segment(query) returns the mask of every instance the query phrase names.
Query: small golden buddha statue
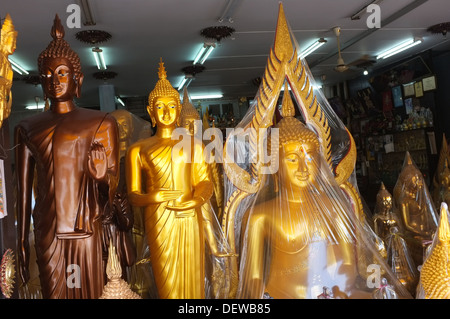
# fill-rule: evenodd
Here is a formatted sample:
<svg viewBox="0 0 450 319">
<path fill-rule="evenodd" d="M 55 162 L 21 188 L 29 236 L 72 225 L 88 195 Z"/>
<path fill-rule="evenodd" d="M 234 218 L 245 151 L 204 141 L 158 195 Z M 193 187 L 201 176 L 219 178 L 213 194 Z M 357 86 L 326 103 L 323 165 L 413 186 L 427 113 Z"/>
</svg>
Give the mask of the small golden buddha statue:
<svg viewBox="0 0 450 319">
<path fill-rule="evenodd" d="M 422 267 L 421 268 L 420 279 L 421 287 L 423 290 L 424 298 L 429 299 L 450 299 L 450 274 L 450 261 L 449 257 L 450 253 L 450 227 L 448 217 L 449 211 L 446 203 L 441 204 L 440 220 L 438 229 L 433 242 L 431 250 Z"/>
<path fill-rule="evenodd" d="M 141 299 L 141 297 L 133 291 L 131 289 L 129 285 L 126 281 L 122 279 L 122 271 L 118 256 L 117 257 L 116 248 L 110 240 L 108 251 L 108 260 L 106 268 L 106 272 L 108 279 L 108 281 L 103 290 L 102 294 L 98 299 Z"/>
<path fill-rule="evenodd" d="M 209 200 L 213 192 L 213 185 L 208 176 L 208 168 L 205 161 L 194 161 L 193 154 L 203 154 L 203 144 L 199 141 L 194 141 L 191 153 L 180 149 L 177 153 L 174 149 L 178 141 L 171 138 L 180 120 L 181 103 L 179 93 L 170 84 L 162 61 L 161 60 L 158 74 L 159 78 L 153 91 L 149 94 L 147 110 L 154 126 L 158 126 L 155 135 L 132 145 L 127 152 L 126 169 L 128 196 L 132 205 L 144 207 L 145 223 L 145 230 L 150 253 L 150 260 L 159 297 L 163 299 L 176 298 L 205 298 L 205 247 L 207 242 L 209 250 L 213 256 L 220 257 L 225 255 L 219 251 L 213 225 L 213 212 L 202 210 L 202 206 Z M 203 155 L 196 158 L 203 159 Z"/>
<path fill-rule="evenodd" d="M 0 42 L 0 128 L 4 120 L 9 117 L 11 111 L 12 99 L 12 94 L 11 90 L 13 81 L 13 71 L 10 63 L 8 59 L 8 56 L 13 54 L 16 48 L 16 44 L 17 32 L 14 27 L 12 20 L 9 14 L 7 14 L 1 29 Z"/>
<path fill-rule="evenodd" d="M 404 165 L 394 188 L 394 201 L 399 211 L 407 243 L 416 265 L 422 265 L 424 252 L 431 241 L 432 235 L 437 227 L 437 218 L 433 202 L 422 174 L 413 161 L 409 153 L 407 151 Z"/>
<path fill-rule="evenodd" d="M 388 247 L 387 252 L 387 261 L 395 275 L 402 285 L 409 291 L 411 295 L 415 295 L 415 293 L 419 278 L 417 268 L 409 252 L 406 242 L 400 233 L 398 226 L 390 227 L 390 235 L 386 243 Z"/>
<path fill-rule="evenodd" d="M 387 244 L 387 240 L 390 235 L 390 229 L 393 227 L 399 227 L 400 223 L 397 217 L 393 211 L 393 197 L 382 182 L 379 192 L 377 194 L 375 213 L 373 218 L 374 228 L 375 233 L 382 239 L 385 244 Z"/>
<path fill-rule="evenodd" d="M 333 292 L 333 296 L 341 298 L 370 298 L 370 293 L 354 288 L 358 275 L 355 253 L 355 234 L 347 215 L 339 204 L 339 200 L 331 196 L 334 180 L 329 171 L 321 168 L 326 167 L 317 135 L 294 117 L 295 111 L 287 89 L 285 90 L 282 109 L 283 118 L 276 126 L 279 130 L 279 148 L 276 152 L 279 157 L 279 169 L 274 178 L 275 189 L 273 195 L 268 195 L 267 200 L 261 200 L 244 215 L 241 234 L 240 286 L 238 292 L 239 298 L 260 298 L 265 294 L 277 299 L 300 298 L 314 299 L 323 297 L 323 291 Z M 340 193 L 337 183 L 334 190 Z"/>
</svg>

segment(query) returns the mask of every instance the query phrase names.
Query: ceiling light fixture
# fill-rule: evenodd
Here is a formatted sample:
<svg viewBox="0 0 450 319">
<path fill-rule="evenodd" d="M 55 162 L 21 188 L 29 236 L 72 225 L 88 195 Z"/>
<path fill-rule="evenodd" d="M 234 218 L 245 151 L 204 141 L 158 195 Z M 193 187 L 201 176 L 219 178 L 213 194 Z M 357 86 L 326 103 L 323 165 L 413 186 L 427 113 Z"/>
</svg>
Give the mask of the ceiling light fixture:
<svg viewBox="0 0 450 319">
<path fill-rule="evenodd" d="M 29 73 L 28 71 L 24 69 L 24 68 L 14 61 L 9 58 L 8 59 L 11 64 L 12 69 L 17 73 L 20 75 L 28 75 Z"/>
<path fill-rule="evenodd" d="M 197 100 L 201 99 L 205 100 L 210 99 L 215 99 L 222 98 L 223 96 L 223 94 L 217 93 L 219 94 L 215 94 L 197 95 L 192 95 L 190 96 L 191 100 Z"/>
<path fill-rule="evenodd" d="M 360 10 L 356 13 L 351 16 L 351 20 L 358 20 L 362 18 L 360 17 L 367 13 L 367 7 L 373 4 L 378 4 L 384 0 L 375 0 L 370 3 L 370 4 L 365 6 Z"/>
<path fill-rule="evenodd" d="M 235 3 L 238 1 L 234 0 L 229 0 L 224 10 L 224 11 L 218 20 L 218 22 L 223 23 L 226 19 L 229 23 L 233 23 L 234 21 L 232 17 L 234 10 Z"/>
<path fill-rule="evenodd" d="M 80 0 L 79 2 L 82 9 L 85 20 L 83 24 L 86 26 L 96 25 L 96 23 L 93 17 L 91 7 L 90 9 L 89 1 L 87 0 Z"/>
<path fill-rule="evenodd" d="M 215 43 L 205 42 L 200 49 L 194 59 L 193 63 L 194 65 L 198 63 L 199 64 L 203 64 L 212 52 L 214 49 L 216 45 Z"/>
<path fill-rule="evenodd" d="M 363 74 L 367 76 L 369 73 L 367 69 L 366 68 L 363 72 Z"/>
<path fill-rule="evenodd" d="M 417 45 L 423 42 L 424 41 L 420 38 L 415 38 L 404 42 L 386 51 L 385 51 L 377 56 L 377 59 L 385 59 L 401 52 Z"/>
<path fill-rule="evenodd" d="M 320 47 L 328 41 L 323 38 L 320 38 L 320 39 L 316 41 L 304 51 L 300 53 L 300 58 L 302 59 L 309 55 Z"/>
<path fill-rule="evenodd" d="M 29 110 L 34 110 L 43 109 L 45 108 L 45 104 L 36 104 L 34 105 L 30 105 L 26 106 L 26 109 Z"/>
<path fill-rule="evenodd" d="M 103 50 L 97 47 L 93 47 L 92 50 L 95 60 L 97 67 L 100 70 L 106 70 L 107 68 L 106 64 L 104 59 Z"/>
<path fill-rule="evenodd" d="M 184 76 L 182 80 L 178 86 L 178 91 L 182 91 L 185 86 L 187 88 L 192 81 L 194 80 L 194 76 L 189 74 L 188 74 Z"/>
<path fill-rule="evenodd" d="M 120 96 L 116 96 L 116 98 L 117 102 L 118 102 L 124 107 L 125 107 L 125 103 L 124 102 L 121 98 Z"/>
</svg>

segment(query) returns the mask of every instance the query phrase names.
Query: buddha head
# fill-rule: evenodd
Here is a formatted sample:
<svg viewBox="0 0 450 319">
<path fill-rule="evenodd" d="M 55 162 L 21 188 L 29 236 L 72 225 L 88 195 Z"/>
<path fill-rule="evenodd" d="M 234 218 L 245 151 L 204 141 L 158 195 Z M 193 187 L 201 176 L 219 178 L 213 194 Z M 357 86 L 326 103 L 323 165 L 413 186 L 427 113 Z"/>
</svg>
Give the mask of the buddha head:
<svg viewBox="0 0 450 319">
<path fill-rule="evenodd" d="M 319 172 L 319 168 L 318 161 L 320 153 L 320 145 L 317 135 L 300 121 L 294 117 L 295 111 L 293 104 L 287 89 L 285 91 L 282 106 L 282 117 L 277 126 L 279 130 L 279 169 L 278 176 L 280 185 L 290 190 L 296 191 L 304 189 L 310 185 L 314 185 Z"/>
<path fill-rule="evenodd" d="M 161 59 L 158 73 L 159 79 L 150 95 L 149 93 L 147 110 L 151 119 L 153 127 L 157 125 L 164 127 L 173 127 L 178 124 L 181 110 L 181 100 L 178 91 L 174 89 L 168 80 L 164 64 Z"/>
<path fill-rule="evenodd" d="M 81 65 L 79 57 L 70 47 L 68 43 L 64 40 L 65 31 L 57 14 L 51 31 L 51 35 L 53 39 L 45 50 L 39 55 L 38 62 L 38 67 L 41 78 L 41 82 L 44 92 L 45 97 L 53 101 L 58 101 L 62 102 L 71 100 L 75 97 L 80 97 L 81 87 L 83 80 L 83 75 L 81 71 Z"/>
<path fill-rule="evenodd" d="M 132 136 L 134 130 L 132 114 L 129 111 L 120 109 L 121 110 L 116 110 L 110 113 L 116 120 L 118 125 L 119 133 L 119 141 L 124 142 L 128 142 Z"/>
<path fill-rule="evenodd" d="M 391 194 L 385 187 L 384 183 L 382 183 L 376 197 L 377 213 L 380 212 L 388 212 L 392 210 L 393 206 L 393 199 Z"/>
<path fill-rule="evenodd" d="M 182 107 L 180 117 L 180 125 L 188 130 L 190 135 L 194 135 L 196 130 L 200 129 L 196 126 L 196 121 L 200 121 L 200 116 L 198 112 L 194 107 L 190 101 L 189 98 L 188 93 L 186 88 L 185 87 L 184 92 Z"/>
<path fill-rule="evenodd" d="M 13 54 L 16 48 L 16 44 L 17 32 L 14 27 L 12 20 L 9 14 L 7 14 L 4 22 L 1 29 L 0 44 L 1 49 L 6 55 L 10 55 Z"/>
</svg>

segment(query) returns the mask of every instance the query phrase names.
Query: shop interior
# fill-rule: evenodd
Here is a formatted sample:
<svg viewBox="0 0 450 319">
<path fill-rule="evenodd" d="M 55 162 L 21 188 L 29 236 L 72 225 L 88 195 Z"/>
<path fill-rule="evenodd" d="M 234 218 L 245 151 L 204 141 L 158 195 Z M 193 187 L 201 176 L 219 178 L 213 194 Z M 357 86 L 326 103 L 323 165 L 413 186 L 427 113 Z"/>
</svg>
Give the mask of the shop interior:
<svg viewBox="0 0 450 319">
<path fill-rule="evenodd" d="M 3 25 L 10 19 L 17 34 L 15 51 L 7 57 L 2 48 L 1 80 L 8 78 L 3 72 L 9 62 L 13 71 L 10 111 L 1 124 L 0 250 L 3 256 L 2 266 L 14 267 L 14 281 L 7 290 L 2 282 L 2 298 L 25 299 L 43 298 L 38 267 L 31 268 L 29 285 L 24 285 L 20 273 L 20 248 L 17 217 L 21 199 L 17 186 L 22 176 L 16 174 L 23 165 L 16 156 L 20 153 L 16 129 L 31 118 L 51 111 L 37 59 L 51 41 L 56 14 L 64 30 L 64 39 L 79 56 L 83 78 L 79 94 L 74 100 L 78 108 L 111 114 L 119 110 L 128 112 L 135 120 L 135 130 L 142 129 L 141 139 L 157 135 L 149 105 L 149 95 L 162 78 L 167 79 L 184 104 L 187 98 L 205 128 L 220 129 L 223 147 L 234 128 L 244 127 L 255 114 L 264 94 L 272 98 L 276 106 L 268 120 L 274 128 L 288 114 L 286 98 L 290 95 L 295 109 L 291 116 L 305 124 L 309 123 L 306 107 L 288 76 L 282 90 L 273 95 L 269 69 L 284 58 L 276 56 L 277 35 L 281 34 L 279 1 L 265 0 L 122 1 L 100 0 L 29 0 L 9 1 L 0 4 L 0 18 Z M 420 270 L 430 252 L 427 248 L 437 246 L 435 236 L 442 217 L 441 203 L 450 203 L 449 142 L 450 132 L 450 39 L 446 32 L 450 30 L 449 0 L 366 0 L 362 1 L 326 0 L 320 2 L 289 0 L 281 2 L 290 35 L 291 46 L 298 49 L 298 58 L 306 64 L 311 87 L 326 115 L 332 132 L 330 154 L 335 176 L 341 160 L 350 148 L 354 151 L 354 163 L 346 168 L 363 208 L 370 234 L 380 239 L 379 197 L 383 190 L 394 197 L 409 160 L 418 170 L 424 190 L 422 207 L 432 202 L 434 230 L 417 246 L 417 238 L 392 235 L 384 251 L 407 244 L 409 251 L 386 256 L 386 260 L 398 260 L 388 272 L 409 293 L 382 291 L 370 295 L 385 299 L 394 296 L 424 298 Z M 138 251 L 133 269 L 122 269 L 132 290 L 127 297 L 155 299 L 164 294 L 154 286 L 159 286 L 157 268 L 143 251 Z M 326 290 L 308 293 L 297 298 L 352 296 L 349 292 Z M 292 298 L 288 293 L 273 287 L 272 278 L 266 282 L 266 291 L 260 297 Z M 227 235 L 223 221 L 227 197 L 214 202 L 219 227 Z M 237 294 L 218 294 L 219 298 L 256 296 L 240 281 Z M 338 130 L 348 132 L 350 144 L 340 153 Z M 219 166 L 221 179 L 233 183 L 226 167 Z M 394 227 L 402 217 L 402 204 L 393 203 L 398 214 Z M 221 260 L 219 269 L 235 269 Z M 31 248 L 29 262 L 34 263 L 36 252 Z M 147 279 L 146 286 L 137 284 L 137 277 Z M 443 177 L 448 179 L 447 190 L 441 187 Z M 222 185 L 220 192 L 230 196 L 229 189 Z M 211 280 L 205 291 L 213 290 L 215 283 Z M 231 260 L 241 255 L 232 249 Z M 246 270 L 241 259 L 242 278 Z M 102 255 L 114 254 L 107 248 Z M 260 88 L 270 86 L 263 95 Z M 319 135 L 322 144 L 326 135 Z M 166 75 L 161 76 L 162 64 Z M 263 194 L 268 188 L 257 191 Z"/>
</svg>

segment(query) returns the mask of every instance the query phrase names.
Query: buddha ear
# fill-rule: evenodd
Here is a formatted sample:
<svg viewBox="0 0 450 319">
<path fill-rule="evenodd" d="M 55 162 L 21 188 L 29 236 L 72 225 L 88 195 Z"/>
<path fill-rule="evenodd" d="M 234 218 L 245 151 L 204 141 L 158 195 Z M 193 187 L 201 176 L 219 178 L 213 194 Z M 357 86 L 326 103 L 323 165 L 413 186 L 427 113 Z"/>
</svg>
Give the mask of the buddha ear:
<svg viewBox="0 0 450 319">
<path fill-rule="evenodd" d="M 156 121 L 154 115 L 153 117 L 152 107 L 149 105 L 147 105 L 147 111 L 150 117 L 152 123 L 152 127 L 155 127 L 156 125 Z"/>
<path fill-rule="evenodd" d="M 84 78 L 84 76 L 81 72 L 79 76 L 79 77 L 75 79 L 76 83 L 76 91 L 75 93 L 77 98 L 80 98 L 81 94 L 81 88 Z"/>
</svg>

